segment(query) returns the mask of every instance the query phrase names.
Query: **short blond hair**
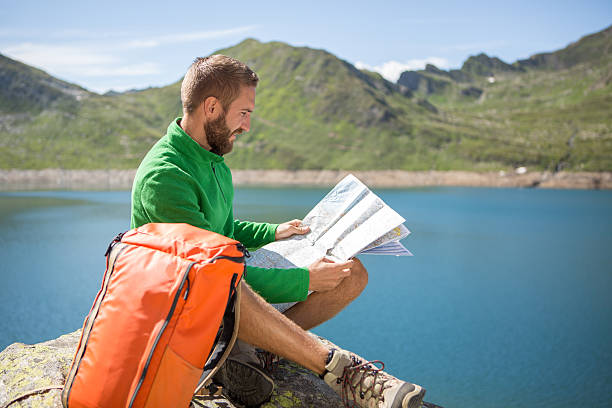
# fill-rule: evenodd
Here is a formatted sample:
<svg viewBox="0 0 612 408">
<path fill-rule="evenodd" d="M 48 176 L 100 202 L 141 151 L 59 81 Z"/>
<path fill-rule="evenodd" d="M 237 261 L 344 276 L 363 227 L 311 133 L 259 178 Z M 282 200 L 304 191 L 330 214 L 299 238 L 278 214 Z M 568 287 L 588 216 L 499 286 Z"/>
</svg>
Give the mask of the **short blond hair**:
<svg viewBox="0 0 612 408">
<path fill-rule="evenodd" d="M 212 96 L 218 98 L 225 110 L 238 96 L 242 86 L 256 87 L 259 80 L 258 75 L 245 64 L 238 60 L 221 54 L 217 54 L 206 57 L 197 57 L 188 70 L 182 82 L 181 89 L 181 99 L 184 113 L 192 113 L 207 98 Z"/>
</svg>

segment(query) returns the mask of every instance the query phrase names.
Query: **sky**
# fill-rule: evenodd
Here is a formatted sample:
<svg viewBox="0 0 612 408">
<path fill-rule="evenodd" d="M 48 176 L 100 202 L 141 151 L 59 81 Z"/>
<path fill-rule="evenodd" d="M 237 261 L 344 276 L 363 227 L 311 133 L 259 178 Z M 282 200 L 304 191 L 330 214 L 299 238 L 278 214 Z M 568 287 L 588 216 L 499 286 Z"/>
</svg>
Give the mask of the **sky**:
<svg viewBox="0 0 612 408">
<path fill-rule="evenodd" d="M 275 41 L 325 50 L 361 68 L 373 69 L 394 82 L 402 71 L 421 69 L 429 62 L 443 69 L 459 68 L 468 57 L 482 52 L 510 63 L 537 53 L 557 50 L 582 37 L 612 25 L 612 1 L 519 0 L 513 1 L 368 1 L 225 1 L 185 0 L 177 2 L 113 0 L 97 1 L 0 0 L 0 53 L 43 70 L 59 78 L 99 93 L 168 85 L 180 79 L 193 60 L 238 43 L 246 38 L 254 38 L 264 42 Z"/>
</svg>

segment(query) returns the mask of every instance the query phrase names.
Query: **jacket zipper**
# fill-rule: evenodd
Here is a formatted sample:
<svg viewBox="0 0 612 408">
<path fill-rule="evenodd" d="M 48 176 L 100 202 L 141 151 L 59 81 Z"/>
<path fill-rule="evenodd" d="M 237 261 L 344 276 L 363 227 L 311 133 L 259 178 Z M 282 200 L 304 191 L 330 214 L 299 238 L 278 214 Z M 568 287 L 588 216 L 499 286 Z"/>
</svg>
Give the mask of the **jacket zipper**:
<svg viewBox="0 0 612 408">
<path fill-rule="evenodd" d="M 219 189 L 223 198 L 225 203 L 227 204 L 227 200 L 224 193 L 216 173 L 214 162 L 211 162 L 211 167 L 216 181 Z"/>
</svg>

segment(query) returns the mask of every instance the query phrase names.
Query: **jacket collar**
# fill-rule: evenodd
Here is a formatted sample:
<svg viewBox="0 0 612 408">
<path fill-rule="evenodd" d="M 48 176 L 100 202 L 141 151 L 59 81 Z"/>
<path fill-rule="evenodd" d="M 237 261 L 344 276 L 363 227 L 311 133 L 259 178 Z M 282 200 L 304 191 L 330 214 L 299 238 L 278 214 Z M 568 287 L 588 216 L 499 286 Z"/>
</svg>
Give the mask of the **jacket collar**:
<svg viewBox="0 0 612 408">
<path fill-rule="evenodd" d="M 203 160 L 218 163 L 223 162 L 224 158 L 203 148 L 182 129 L 179 124 L 182 118 L 178 117 L 168 126 L 167 135 L 169 141 L 171 145 L 181 152 L 189 156 L 197 156 Z"/>
</svg>

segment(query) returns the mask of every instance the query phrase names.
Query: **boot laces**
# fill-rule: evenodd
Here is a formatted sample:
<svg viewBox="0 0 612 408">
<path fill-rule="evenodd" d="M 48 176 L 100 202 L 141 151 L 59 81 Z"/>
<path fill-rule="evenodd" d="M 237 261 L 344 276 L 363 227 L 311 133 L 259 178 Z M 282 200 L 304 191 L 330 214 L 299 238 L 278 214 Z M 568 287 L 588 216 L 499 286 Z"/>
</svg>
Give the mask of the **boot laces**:
<svg viewBox="0 0 612 408">
<path fill-rule="evenodd" d="M 363 362 L 354 356 L 351 356 L 352 363 L 344 368 L 343 375 L 337 379 L 337 383 L 342 384 L 342 399 L 343 403 L 346 408 L 358 408 L 356 402 L 358 397 L 365 400 L 367 392 L 370 392 L 368 399 L 374 398 L 379 402 L 384 401 L 383 391 L 391 386 L 386 384 L 388 377 L 384 371 L 384 363 L 378 360 L 369 361 Z M 376 391 L 375 386 L 380 383 L 380 392 Z M 372 381 L 367 381 L 370 377 Z"/>
<path fill-rule="evenodd" d="M 277 355 L 267 351 L 263 350 L 257 350 L 257 356 L 260 362 L 264 369 L 268 371 L 269 373 L 273 373 L 276 369 L 280 361 L 280 357 Z"/>
</svg>

